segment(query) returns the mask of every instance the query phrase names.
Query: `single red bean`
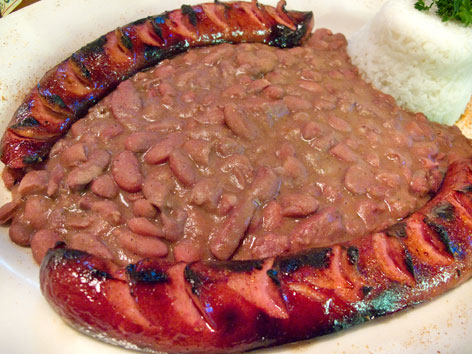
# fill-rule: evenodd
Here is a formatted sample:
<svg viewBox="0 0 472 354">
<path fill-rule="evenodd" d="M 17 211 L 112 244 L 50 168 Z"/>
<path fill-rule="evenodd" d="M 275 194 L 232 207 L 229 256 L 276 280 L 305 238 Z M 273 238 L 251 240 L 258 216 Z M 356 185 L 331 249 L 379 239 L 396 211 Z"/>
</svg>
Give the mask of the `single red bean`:
<svg viewBox="0 0 472 354">
<path fill-rule="evenodd" d="M 84 229 L 91 225 L 93 218 L 88 213 L 80 212 L 68 212 L 66 215 L 65 224 L 68 229 Z"/>
<path fill-rule="evenodd" d="M 67 241 L 67 246 L 70 248 L 83 251 L 102 258 L 109 259 L 113 258 L 111 251 L 99 240 L 97 236 L 89 233 L 84 232 L 80 232 L 70 236 Z"/>
<path fill-rule="evenodd" d="M 313 213 L 317 210 L 319 206 L 319 202 L 313 197 L 308 195 L 296 193 L 288 193 L 281 196 L 280 201 L 279 200 L 282 210 L 282 215 L 290 217 L 304 217 L 309 215 Z"/>
<path fill-rule="evenodd" d="M 282 222 L 282 208 L 278 202 L 274 201 L 270 201 L 266 206 L 263 211 L 262 218 L 263 218 L 262 225 L 263 229 L 267 231 L 271 231 L 278 227 Z"/>
<path fill-rule="evenodd" d="M 81 163 L 87 161 L 87 153 L 85 145 L 82 143 L 77 143 L 72 145 L 67 148 L 61 153 L 60 158 L 64 165 L 69 166 L 76 166 Z"/>
<path fill-rule="evenodd" d="M 148 174 L 145 179 L 143 185 L 143 193 L 146 199 L 152 204 L 157 207 L 161 209 L 167 205 L 169 193 L 170 193 L 171 189 L 168 183 L 163 182 L 153 174 Z"/>
<path fill-rule="evenodd" d="M 344 143 L 339 143 L 333 147 L 329 150 L 331 154 L 338 158 L 338 159 L 349 162 L 355 162 L 359 158 L 357 154 L 350 148 Z"/>
<path fill-rule="evenodd" d="M 130 230 L 135 233 L 144 236 L 160 237 L 164 236 L 164 232 L 162 228 L 143 217 L 139 217 L 135 218 L 132 218 L 127 221 L 127 224 Z"/>
<path fill-rule="evenodd" d="M 254 258 L 264 258 L 276 256 L 281 255 L 285 253 L 289 250 L 290 246 L 290 240 L 288 236 L 270 233 L 261 237 L 257 237 L 254 243 L 251 253 Z"/>
<path fill-rule="evenodd" d="M 50 174 L 50 178 L 47 189 L 47 195 L 51 197 L 52 196 L 58 191 L 60 182 L 61 182 L 65 175 L 65 172 L 63 167 L 59 164 L 58 164 L 51 170 Z"/>
<path fill-rule="evenodd" d="M 36 229 L 40 229 L 46 226 L 48 221 L 48 214 L 52 203 L 50 199 L 42 196 L 31 196 L 26 200 L 24 210 L 24 216 L 25 220 L 29 220 L 31 225 Z"/>
<path fill-rule="evenodd" d="M 125 144 L 125 148 L 130 151 L 137 153 L 141 153 L 146 151 L 152 146 L 160 139 L 162 135 L 160 133 L 151 131 L 140 131 L 130 134 L 127 138 Z"/>
<path fill-rule="evenodd" d="M 169 156 L 169 165 L 172 171 L 179 181 L 185 186 L 192 186 L 197 182 L 199 178 L 199 174 L 197 168 L 193 162 L 184 151 L 180 149 L 175 149 Z"/>
<path fill-rule="evenodd" d="M 167 245 L 158 238 L 152 237 L 148 237 L 137 235 L 127 230 L 120 230 L 117 234 L 117 241 L 120 246 L 125 249 L 142 257 L 165 257 L 168 253 L 168 249 Z"/>
<path fill-rule="evenodd" d="M 6 188 L 10 190 L 17 182 L 21 180 L 21 179 L 24 175 L 24 171 L 21 169 L 14 169 L 10 168 L 7 166 L 5 166 L 2 171 L 2 179 Z"/>
<path fill-rule="evenodd" d="M 133 215 L 137 217 L 154 218 L 156 214 L 156 210 L 154 207 L 148 200 L 144 199 L 139 199 L 134 202 L 133 207 Z"/>
<path fill-rule="evenodd" d="M 204 140 L 198 139 L 191 139 L 184 143 L 183 148 L 190 156 L 193 161 L 199 165 L 208 166 L 210 157 L 211 148 L 213 144 Z"/>
<path fill-rule="evenodd" d="M 203 205 L 212 210 L 216 208 L 222 192 L 222 189 L 220 185 L 215 179 L 209 178 L 204 178 L 195 184 L 191 192 L 191 202 L 196 205 L 202 206 Z"/>
<path fill-rule="evenodd" d="M 210 250 L 215 257 L 221 260 L 226 260 L 230 258 L 239 245 L 247 229 L 256 209 L 256 205 L 253 200 L 247 198 L 238 204 L 230 213 L 218 229 L 210 240 Z"/>
<path fill-rule="evenodd" d="M 54 247 L 57 242 L 61 241 L 60 236 L 53 231 L 49 230 L 38 230 L 31 238 L 31 248 L 33 257 L 37 264 L 41 264 L 42 260 L 46 254 L 49 249 Z"/>
<path fill-rule="evenodd" d="M 172 133 L 162 140 L 153 145 L 145 155 L 143 160 L 148 164 L 159 164 L 166 161 L 171 153 L 176 149 L 183 145 L 185 141 L 184 136 L 180 133 Z"/>
<path fill-rule="evenodd" d="M 8 202 L 1 207 L 0 208 L 0 224 L 4 224 L 13 218 L 17 209 L 20 204 L 20 200 L 14 200 L 10 202 Z"/>
<path fill-rule="evenodd" d="M 49 180 L 49 172 L 42 170 L 35 170 L 26 174 L 21 181 L 18 188 L 18 192 L 23 196 L 33 194 L 41 193 L 47 189 L 47 185 Z"/>
<path fill-rule="evenodd" d="M 367 189 L 376 182 L 375 177 L 366 167 L 358 164 L 349 167 L 346 173 L 344 180 L 344 184 L 346 188 L 353 193 L 360 194 L 366 193 Z"/>
<path fill-rule="evenodd" d="M 246 139 L 251 140 L 255 139 L 257 135 L 257 131 L 255 127 L 251 123 L 237 108 L 235 104 L 227 104 L 224 108 L 225 121 L 234 134 L 238 136 Z"/>
<path fill-rule="evenodd" d="M 193 262 L 201 260 L 203 257 L 203 252 L 199 242 L 194 240 L 188 239 L 183 239 L 174 245 L 173 252 L 174 250 L 174 258 L 176 262 Z"/>
<path fill-rule="evenodd" d="M 160 215 L 163 226 L 164 232 L 164 238 L 170 241 L 176 241 L 183 237 L 185 224 L 188 216 L 186 212 L 182 210 L 176 210 L 171 214 L 161 213 Z"/>
<path fill-rule="evenodd" d="M 274 197 L 278 192 L 281 183 L 280 179 L 270 167 L 263 166 L 259 168 L 257 172 L 253 182 L 250 187 L 249 192 L 250 197 L 258 200 L 260 204 L 264 204 Z"/>
<path fill-rule="evenodd" d="M 12 222 L 9 228 L 9 236 L 11 240 L 12 241 L 16 244 L 25 247 L 30 246 L 30 240 L 33 232 L 32 232 L 31 228 L 24 224 L 19 221 L 18 222 L 18 218 L 15 218 Z"/>
<path fill-rule="evenodd" d="M 141 190 L 143 181 L 143 178 L 141 174 L 139 162 L 135 155 L 130 151 L 122 151 L 113 159 L 112 166 L 112 174 L 115 181 L 119 187 L 129 192 L 137 192 Z"/>
<path fill-rule="evenodd" d="M 118 193 L 118 189 L 112 177 L 108 175 L 102 175 L 95 179 L 92 184 L 91 187 L 92 192 L 99 196 L 110 199 L 115 197 Z"/>
<path fill-rule="evenodd" d="M 102 218 L 106 221 L 113 225 L 118 225 L 121 220 L 121 214 L 116 204 L 111 201 L 107 200 L 97 201 L 92 203 L 91 208 L 92 211 L 97 212 L 100 216 Z"/>
</svg>

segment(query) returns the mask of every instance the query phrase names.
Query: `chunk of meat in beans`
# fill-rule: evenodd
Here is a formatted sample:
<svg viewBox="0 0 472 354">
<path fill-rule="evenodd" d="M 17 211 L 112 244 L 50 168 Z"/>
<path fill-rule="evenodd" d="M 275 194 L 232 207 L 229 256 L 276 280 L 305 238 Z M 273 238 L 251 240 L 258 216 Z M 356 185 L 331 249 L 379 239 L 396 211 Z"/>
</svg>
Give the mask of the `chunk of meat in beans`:
<svg viewBox="0 0 472 354">
<path fill-rule="evenodd" d="M 423 115 L 406 112 L 397 107 L 390 96 L 380 93 L 361 80 L 347 55 L 345 37 L 321 29 L 316 31 L 303 47 L 280 49 L 257 44 L 223 45 L 197 49 L 169 60 L 120 84 L 116 90 L 89 111 L 88 115 L 73 125 L 66 137 L 53 146 L 47 162 L 23 175 L 6 167 L 1 177 L 13 194 L 13 200 L 0 209 L 0 223 L 11 222 L 10 238 L 19 245 L 32 247 L 35 260 L 40 262 L 47 249 L 62 240 L 70 247 L 88 251 L 122 265 L 146 257 L 157 257 L 180 261 L 195 261 L 201 259 L 242 259 L 267 257 L 312 247 L 326 246 L 381 229 L 423 205 L 439 187 L 447 167 L 453 160 L 472 155 L 471 144 L 454 128 L 428 122 Z"/>
</svg>

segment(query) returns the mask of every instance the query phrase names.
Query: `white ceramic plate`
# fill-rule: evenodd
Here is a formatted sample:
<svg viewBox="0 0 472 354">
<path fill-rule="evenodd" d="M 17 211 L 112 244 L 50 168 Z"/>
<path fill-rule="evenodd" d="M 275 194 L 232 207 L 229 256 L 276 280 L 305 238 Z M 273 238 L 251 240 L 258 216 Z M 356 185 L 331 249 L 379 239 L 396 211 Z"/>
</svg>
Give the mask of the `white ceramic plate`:
<svg viewBox="0 0 472 354">
<path fill-rule="evenodd" d="M 83 45 L 114 28 L 136 19 L 179 7 L 181 1 L 161 0 L 80 0 L 44 0 L 10 15 L 0 20 L 0 132 L 4 128 L 25 94 L 49 68 Z M 469 297 L 472 292 L 472 280 L 457 289 L 425 305 L 336 334 L 301 343 L 260 351 L 260 353 L 308 353 L 313 352 L 338 354 L 347 353 L 472 353 L 472 304 Z M 40 292 L 38 284 L 38 268 L 32 260 L 29 249 L 20 248 L 9 241 L 7 229 L 3 227 L 0 231 L 0 352 L 7 354 L 33 353 L 42 354 L 84 353 L 116 354 L 129 352 L 86 337 L 65 325 L 62 321 L 49 307 Z M 289 8 L 315 11 L 315 27 L 327 27 L 337 32 L 343 32 L 348 36 L 370 18 L 383 0 L 289 0 Z M 8 201 L 10 196 L 4 188 L 0 186 L 0 203 Z"/>
</svg>

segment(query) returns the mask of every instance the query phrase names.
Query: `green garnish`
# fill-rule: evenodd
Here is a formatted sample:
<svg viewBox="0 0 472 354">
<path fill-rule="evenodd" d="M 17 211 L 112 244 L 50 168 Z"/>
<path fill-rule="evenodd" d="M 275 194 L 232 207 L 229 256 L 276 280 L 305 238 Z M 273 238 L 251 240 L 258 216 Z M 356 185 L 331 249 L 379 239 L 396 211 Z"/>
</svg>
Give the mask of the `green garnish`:
<svg viewBox="0 0 472 354">
<path fill-rule="evenodd" d="M 441 17 L 443 22 L 451 20 L 456 20 L 467 26 L 472 25 L 472 5 L 471 0 L 432 0 L 430 4 L 427 6 L 424 0 L 419 0 L 414 4 L 415 8 L 421 11 L 427 11 L 431 9 L 435 4 L 437 8 L 436 13 Z"/>
</svg>

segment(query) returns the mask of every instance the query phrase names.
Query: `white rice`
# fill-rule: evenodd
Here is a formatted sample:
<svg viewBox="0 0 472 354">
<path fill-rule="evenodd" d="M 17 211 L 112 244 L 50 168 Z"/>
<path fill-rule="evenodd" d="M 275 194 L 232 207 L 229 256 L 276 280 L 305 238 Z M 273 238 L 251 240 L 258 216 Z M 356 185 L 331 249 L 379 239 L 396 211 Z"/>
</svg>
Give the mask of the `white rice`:
<svg viewBox="0 0 472 354">
<path fill-rule="evenodd" d="M 400 105 L 412 111 L 424 113 L 429 119 L 450 125 L 454 124 L 464 111 L 472 93 L 472 28 L 463 26 L 454 22 L 444 22 L 433 12 L 420 12 L 414 8 L 415 0 L 391 0 L 386 2 L 377 14 L 363 27 L 350 38 L 348 48 L 353 64 L 357 66 L 364 78 L 380 90 L 393 96 Z"/>
</svg>

